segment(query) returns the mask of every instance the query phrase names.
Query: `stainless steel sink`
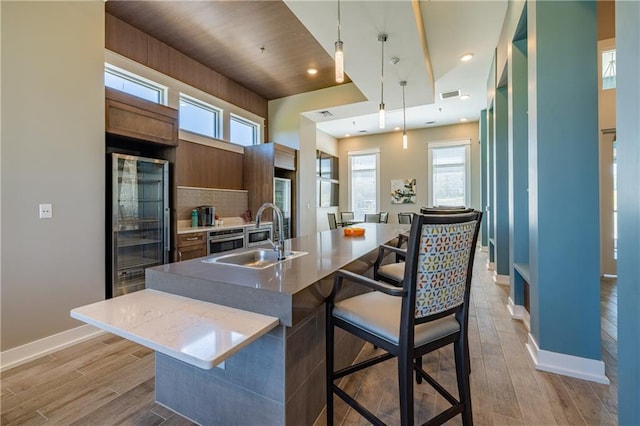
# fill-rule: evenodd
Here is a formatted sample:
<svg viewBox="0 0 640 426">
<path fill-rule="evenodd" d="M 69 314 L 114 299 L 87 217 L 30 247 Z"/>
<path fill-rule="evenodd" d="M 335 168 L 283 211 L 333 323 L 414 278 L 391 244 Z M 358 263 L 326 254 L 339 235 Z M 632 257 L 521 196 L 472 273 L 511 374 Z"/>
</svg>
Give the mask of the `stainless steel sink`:
<svg viewBox="0 0 640 426">
<path fill-rule="evenodd" d="M 203 259 L 201 262 L 222 264 L 255 269 L 263 269 L 279 263 L 277 259 L 278 253 L 271 249 L 256 249 L 252 250 Z M 288 260 L 308 254 L 307 252 L 297 251 L 286 251 L 285 254 L 286 258 L 283 260 Z"/>
</svg>

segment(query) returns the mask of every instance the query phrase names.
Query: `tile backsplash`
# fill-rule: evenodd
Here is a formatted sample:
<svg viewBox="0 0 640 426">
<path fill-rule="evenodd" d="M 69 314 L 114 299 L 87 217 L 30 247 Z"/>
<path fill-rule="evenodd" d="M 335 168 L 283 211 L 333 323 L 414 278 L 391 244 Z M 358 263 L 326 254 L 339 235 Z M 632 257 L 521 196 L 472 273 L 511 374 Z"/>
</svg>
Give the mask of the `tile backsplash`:
<svg viewBox="0 0 640 426">
<path fill-rule="evenodd" d="M 177 189 L 177 220 L 190 220 L 191 216 L 191 212 L 193 208 L 204 205 L 213 205 L 216 209 L 216 213 L 220 218 L 233 217 L 240 217 L 248 208 L 248 194 L 246 190 L 234 190 L 184 187 L 180 186 Z"/>
</svg>

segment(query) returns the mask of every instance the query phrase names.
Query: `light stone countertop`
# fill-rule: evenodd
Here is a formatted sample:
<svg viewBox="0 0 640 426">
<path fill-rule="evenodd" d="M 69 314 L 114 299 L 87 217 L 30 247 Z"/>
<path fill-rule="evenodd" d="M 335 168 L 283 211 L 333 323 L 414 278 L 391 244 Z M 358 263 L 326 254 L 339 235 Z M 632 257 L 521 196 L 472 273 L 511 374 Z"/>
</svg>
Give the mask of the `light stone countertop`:
<svg viewBox="0 0 640 426">
<path fill-rule="evenodd" d="M 72 317 L 203 369 L 211 369 L 239 350 L 268 332 L 279 324 L 276 318 L 153 290 L 146 289 L 140 291 L 77 308 L 71 311 Z"/>
<path fill-rule="evenodd" d="M 204 263 L 202 258 L 158 266 L 146 269 L 146 287 L 272 316 L 278 317 L 283 325 L 290 326 L 303 317 L 305 313 L 323 303 L 331 289 L 333 273 L 342 267 L 361 274 L 371 269 L 379 245 L 387 243 L 409 229 L 409 225 L 364 223 L 358 226 L 366 229 L 364 237 L 345 237 L 341 228 L 285 241 L 285 250 L 302 251 L 308 254 L 292 259 L 288 259 L 263 269 L 254 269 L 219 263 Z M 208 257 L 224 256 L 235 252 L 225 252 Z M 234 251 L 238 252 L 261 248 L 259 246 Z"/>
</svg>

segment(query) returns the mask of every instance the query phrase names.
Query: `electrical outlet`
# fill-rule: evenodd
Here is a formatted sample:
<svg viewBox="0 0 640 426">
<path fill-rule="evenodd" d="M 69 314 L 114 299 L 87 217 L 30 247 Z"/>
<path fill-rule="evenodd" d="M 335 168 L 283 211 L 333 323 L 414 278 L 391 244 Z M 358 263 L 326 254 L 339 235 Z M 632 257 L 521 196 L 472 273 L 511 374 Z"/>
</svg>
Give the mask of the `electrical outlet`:
<svg viewBox="0 0 640 426">
<path fill-rule="evenodd" d="M 48 218 L 52 218 L 52 204 L 40 204 L 39 207 L 39 218 L 42 219 Z"/>
</svg>

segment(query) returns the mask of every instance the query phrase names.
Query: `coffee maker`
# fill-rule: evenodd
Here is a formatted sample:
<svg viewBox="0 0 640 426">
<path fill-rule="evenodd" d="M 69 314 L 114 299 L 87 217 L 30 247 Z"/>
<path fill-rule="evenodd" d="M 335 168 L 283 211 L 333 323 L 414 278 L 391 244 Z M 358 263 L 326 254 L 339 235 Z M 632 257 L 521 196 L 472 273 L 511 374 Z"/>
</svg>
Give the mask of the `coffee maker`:
<svg viewBox="0 0 640 426">
<path fill-rule="evenodd" d="M 215 223 L 215 206 L 201 206 L 197 208 L 198 212 L 198 226 L 213 226 Z"/>
</svg>

